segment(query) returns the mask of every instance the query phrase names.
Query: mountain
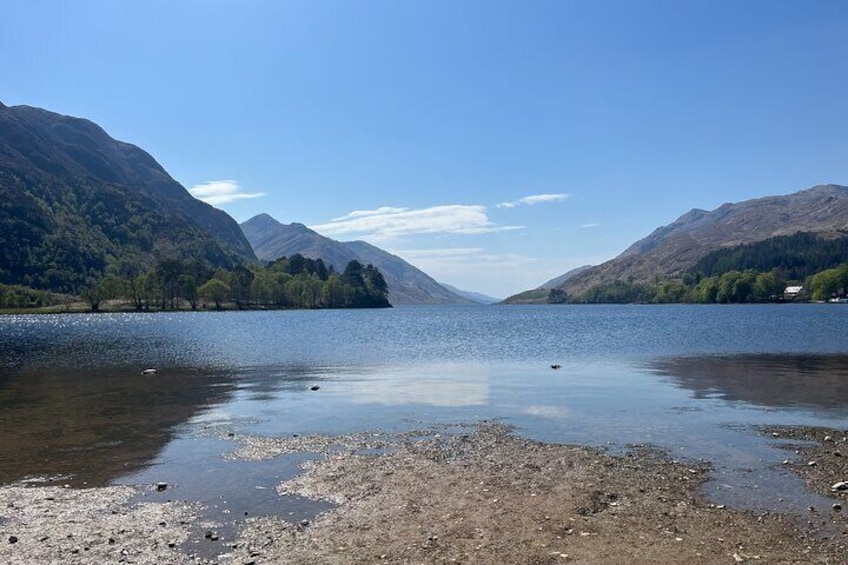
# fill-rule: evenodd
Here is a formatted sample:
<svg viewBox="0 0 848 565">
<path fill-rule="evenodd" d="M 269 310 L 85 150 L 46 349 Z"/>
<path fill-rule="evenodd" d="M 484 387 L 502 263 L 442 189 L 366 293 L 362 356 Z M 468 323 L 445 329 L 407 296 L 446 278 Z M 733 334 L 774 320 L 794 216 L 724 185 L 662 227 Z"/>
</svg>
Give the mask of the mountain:
<svg viewBox="0 0 848 565">
<path fill-rule="evenodd" d="M 421 271 L 400 258 L 365 242 L 340 242 L 323 236 L 299 223 L 283 224 L 266 214 L 260 214 L 241 224 L 244 233 L 259 259 L 269 261 L 285 256 L 290 257 L 296 253 L 314 259 L 321 258 L 326 264 L 334 266 L 340 273 L 350 260 L 356 260 L 363 264 L 372 264 L 382 273 L 389 288 L 389 302 L 394 305 L 429 304 L 472 304 L 470 300 L 452 292 Z"/>
<path fill-rule="evenodd" d="M 499 302 L 502 300 L 484 294 L 460 289 L 452 285 L 445 283 L 439 283 L 444 287 L 453 292 L 470 300 L 479 304 L 486 305 L 494 304 Z"/>
<path fill-rule="evenodd" d="M 804 232 L 824 237 L 834 237 L 848 234 L 848 187 L 830 184 L 817 186 L 788 195 L 766 197 L 735 203 L 727 203 L 712 211 L 693 209 L 670 224 L 659 228 L 643 239 L 636 242 L 616 258 L 571 277 L 553 289 L 571 297 L 579 296 L 591 288 L 618 280 L 630 283 L 651 283 L 675 276 L 694 267 L 702 258 L 715 251 L 763 241 L 771 238 Z M 534 290 L 508 298 L 508 302 L 525 301 Z M 547 300 L 547 295 L 533 299 Z"/>
<path fill-rule="evenodd" d="M 592 268 L 592 265 L 583 265 L 585 266 L 578 267 L 568 271 L 562 275 L 554 278 L 539 286 L 538 289 L 553 289 L 560 286 L 570 279 L 591 268 Z"/>
<path fill-rule="evenodd" d="M 228 267 L 246 260 L 255 260 L 255 255 L 236 222 L 225 213 L 195 199 L 147 153 L 134 145 L 115 140 L 93 122 L 27 106 L 8 107 L 0 103 L 0 283 L 17 284 L 63 292 L 77 293 L 89 278 L 101 276 L 109 264 L 121 259 L 132 262 L 144 270 L 162 259 L 198 260 L 212 267 Z"/>
</svg>

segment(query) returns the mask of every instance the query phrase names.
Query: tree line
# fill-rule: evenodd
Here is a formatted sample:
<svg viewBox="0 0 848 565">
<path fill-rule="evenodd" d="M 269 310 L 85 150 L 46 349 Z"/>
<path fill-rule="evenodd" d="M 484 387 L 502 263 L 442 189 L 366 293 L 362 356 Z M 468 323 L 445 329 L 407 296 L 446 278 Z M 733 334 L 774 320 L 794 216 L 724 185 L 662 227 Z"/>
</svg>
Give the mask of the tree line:
<svg viewBox="0 0 848 565">
<path fill-rule="evenodd" d="M 690 271 L 665 280 L 656 279 L 651 283 L 618 280 L 593 287 L 579 297 L 566 296 L 559 290 L 555 297 L 552 293 L 547 301 L 554 303 L 733 303 L 774 302 L 789 300 L 808 300 L 821 301 L 846 296 L 848 292 L 848 237 L 825 238 L 811 233 L 800 233 L 789 236 L 780 236 L 760 242 L 712 252 L 699 261 Z M 803 286 L 802 292 L 795 296 L 787 296 L 784 291 L 789 286 Z"/>
<path fill-rule="evenodd" d="M 290 257 L 282 257 L 263 266 L 236 266 L 231 269 L 213 269 L 203 262 L 172 259 L 159 261 L 154 268 L 144 271 L 133 260 L 117 261 L 108 267 L 106 277 L 89 280 L 80 293 L 91 311 L 99 311 L 108 303 L 110 309 L 119 308 L 139 311 L 217 309 L 289 309 L 390 307 L 388 300 L 388 287 L 383 276 L 376 267 L 352 260 L 340 274 L 320 259 L 313 259 L 297 254 Z M 0 285 L 0 305 L 7 307 L 23 307 L 56 304 L 59 296 L 30 289 Z"/>
<path fill-rule="evenodd" d="M 556 298 L 556 303 L 737 303 L 776 302 L 791 300 L 804 300 L 823 301 L 835 298 L 844 298 L 848 292 L 848 261 L 834 268 L 824 270 L 800 280 L 788 278 L 781 269 L 773 269 L 767 272 L 760 272 L 750 269 L 743 271 L 729 271 L 719 275 L 710 277 L 699 274 L 684 273 L 679 277 L 654 284 L 640 283 L 618 280 L 593 287 L 577 299 L 563 298 L 562 291 Z M 783 292 L 789 286 L 800 286 L 804 289 L 797 295 L 787 295 Z"/>
</svg>

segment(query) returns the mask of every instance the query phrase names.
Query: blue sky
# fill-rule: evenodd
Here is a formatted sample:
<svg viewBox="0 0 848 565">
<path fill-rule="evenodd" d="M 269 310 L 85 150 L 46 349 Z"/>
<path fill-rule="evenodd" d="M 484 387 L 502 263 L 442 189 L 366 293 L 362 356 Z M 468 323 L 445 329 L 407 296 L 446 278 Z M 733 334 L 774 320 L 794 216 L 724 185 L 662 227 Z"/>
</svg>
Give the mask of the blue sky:
<svg viewBox="0 0 848 565">
<path fill-rule="evenodd" d="M 178 181 L 242 221 L 264 211 L 283 222 L 301 222 L 339 240 L 364 239 L 396 253 L 443 282 L 500 297 L 534 287 L 574 267 L 612 258 L 638 239 L 694 207 L 712 209 L 725 202 L 790 192 L 829 182 L 848 184 L 848 3 L 843 1 L 462 1 L 222 1 L 4 0 L 0 25 L 0 101 L 8 105 L 27 104 L 94 120 L 113 136 L 148 150 Z"/>
</svg>

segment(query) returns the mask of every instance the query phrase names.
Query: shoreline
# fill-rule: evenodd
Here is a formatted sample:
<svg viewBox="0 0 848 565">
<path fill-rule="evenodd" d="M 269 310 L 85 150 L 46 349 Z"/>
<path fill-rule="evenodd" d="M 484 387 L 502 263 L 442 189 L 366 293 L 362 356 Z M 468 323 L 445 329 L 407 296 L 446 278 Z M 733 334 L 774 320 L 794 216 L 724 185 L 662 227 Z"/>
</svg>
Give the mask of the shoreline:
<svg viewBox="0 0 848 565">
<path fill-rule="evenodd" d="M 667 453 L 640 446 L 623 455 L 610 455 L 596 448 L 542 443 L 516 437 L 506 425 L 487 423 L 396 434 L 365 432 L 343 436 L 272 438 L 236 436 L 239 445 L 228 457 L 240 460 L 269 460 L 291 453 L 316 453 L 323 458 L 309 460 L 300 475 L 277 486 L 278 492 L 334 502 L 335 507 L 309 522 L 289 523 L 276 516 L 239 518 L 237 539 L 214 540 L 216 524 L 207 522 L 199 506 L 178 501 L 128 503 L 132 497 L 156 486 L 80 489 L 7 485 L 0 488 L 0 561 L 11 564 L 40 562 L 85 563 L 305 563 L 711 563 L 838 563 L 848 551 L 848 513 L 825 508 L 801 515 L 750 512 L 712 504 L 700 489 L 711 473 L 708 464 L 671 461 Z M 848 451 L 848 432 L 837 430 L 785 427 L 767 432 L 783 437 L 816 441 L 800 450 L 803 458 L 816 457 L 816 466 L 791 465 L 816 490 L 846 471 L 845 457 L 832 455 L 836 451 Z M 848 492 L 826 493 L 848 504 Z"/>
</svg>

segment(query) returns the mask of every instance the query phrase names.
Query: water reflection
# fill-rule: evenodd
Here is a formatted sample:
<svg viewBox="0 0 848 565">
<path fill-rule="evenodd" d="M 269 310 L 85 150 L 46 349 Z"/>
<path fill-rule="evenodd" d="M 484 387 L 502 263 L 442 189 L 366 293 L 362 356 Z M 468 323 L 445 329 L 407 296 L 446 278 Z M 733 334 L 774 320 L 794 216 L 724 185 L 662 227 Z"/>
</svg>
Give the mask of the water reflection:
<svg viewBox="0 0 848 565">
<path fill-rule="evenodd" d="M 651 365 L 651 369 L 657 373 L 668 377 L 674 385 L 693 391 L 695 399 L 718 398 L 772 408 L 808 408 L 840 413 L 848 407 L 848 355 L 741 355 L 739 356 L 681 357 L 662 360 Z"/>
<path fill-rule="evenodd" d="M 347 390 L 351 401 L 360 404 L 376 404 L 392 406 L 411 405 L 423 405 L 448 408 L 455 407 L 486 406 L 489 402 L 489 380 L 488 367 L 477 365 L 437 365 L 420 367 L 413 369 L 394 368 L 387 375 L 385 370 L 373 378 L 348 381 Z"/>
<path fill-rule="evenodd" d="M 144 467 L 175 437 L 176 428 L 207 406 L 224 401 L 232 388 L 226 373 L 170 368 L 152 377 L 141 376 L 137 366 L 127 367 L 101 367 L 80 371 L 61 369 L 31 369 L 6 372 L 0 384 L 0 428 L 5 439 L 0 444 L 0 484 L 34 476 L 70 476 L 62 482 L 74 485 L 104 485 L 113 479 Z"/>
</svg>

